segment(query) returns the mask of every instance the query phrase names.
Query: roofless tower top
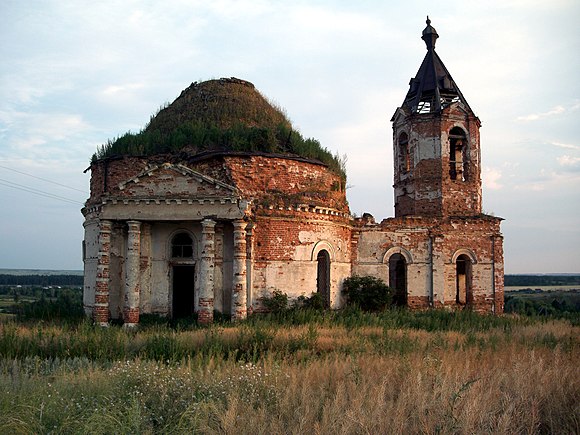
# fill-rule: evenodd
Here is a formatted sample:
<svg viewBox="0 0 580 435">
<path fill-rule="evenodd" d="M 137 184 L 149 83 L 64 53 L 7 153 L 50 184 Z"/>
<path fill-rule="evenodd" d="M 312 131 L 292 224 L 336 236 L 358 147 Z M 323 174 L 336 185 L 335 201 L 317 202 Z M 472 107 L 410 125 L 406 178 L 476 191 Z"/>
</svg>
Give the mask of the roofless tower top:
<svg viewBox="0 0 580 435">
<path fill-rule="evenodd" d="M 454 102 L 460 101 L 470 110 L 469 105 L 456 84 L 451 75 L 435 51 L 435 44 L 439 36 L 435 28 L 431 26 L 431 20 L 427 17 L 426 22 L 427 26 L 422 33 L 422 38 L 426 43 L 427 53 L 416 75 L 409 83 L 410 87 L 403 104 L 414 113 L 426 113 L 439 112 L 445 107 Z"/>
</svg>

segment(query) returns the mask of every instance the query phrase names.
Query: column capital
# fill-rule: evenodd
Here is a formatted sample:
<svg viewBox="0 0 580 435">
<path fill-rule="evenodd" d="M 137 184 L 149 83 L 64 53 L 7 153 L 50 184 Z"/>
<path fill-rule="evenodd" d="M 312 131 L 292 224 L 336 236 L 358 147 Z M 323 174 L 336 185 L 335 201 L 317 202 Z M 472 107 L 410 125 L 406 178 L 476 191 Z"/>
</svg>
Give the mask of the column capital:
<svg viewBox="0 0 580 435">
<path fill-rule="evenodd" d="M 102 233 L 110 233 L 112 228 L 112 222 L 109 220 L 100 220 L 99 223 L 99 231 Z"/>
<path fill-rule="evenodd" d="M 206 218 L 201 221 L 202 229 L 204 230 L 208 229 L 210 230 L 214 230 L 216 223 L 216 221 L 212 219 L 208 218 Z"/>
<path fill-rule="evenodd" d="M 234 227 L 234 231 L 242 231 L 246 230 L 247 226 L 248 226 L 248 222 L 245 221 L 240 219 L 239 219 L 232 221 L 232 223 Z"/>
<path fill-rule="evenodd" d="M 130 220 L 126 222 L 130 231 L 139 231 L 141 226 L 141 221 L 131 220 Z"/>
</svg>

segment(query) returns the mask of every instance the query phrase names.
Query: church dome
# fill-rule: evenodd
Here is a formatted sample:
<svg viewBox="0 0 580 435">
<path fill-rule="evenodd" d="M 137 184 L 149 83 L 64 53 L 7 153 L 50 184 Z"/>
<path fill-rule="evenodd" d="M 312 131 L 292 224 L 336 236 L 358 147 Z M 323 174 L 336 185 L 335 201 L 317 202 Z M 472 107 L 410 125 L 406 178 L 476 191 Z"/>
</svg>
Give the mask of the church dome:
<svg viewBox="0 0 580 435">
<path fill-rule="evenodd" d="M 222 78 L 200 82 L 195 82 L 185 89 L 174 102 L 161 110 L 152 119 L 144 131 L 149 132 L 159 131 L 163 134 L 168 134 L 174 131 L 184 124 L 191 123 L 196 123 L 214 127 L 222 130 L 240 126 L 263 129 L 275 129 L 282 125 L 290 130 L 291 124 L 281 110 L 275 107 L 269 102 L 257 91 L 252 83 L 235 78 Z"/>
<path fill-rule="evenodd" d="M 154 115 L 144 129 L 137 133 L 128 132 L 100 146 L 92 158 L 92 163 L 109 158 L 127 156 L 172 156 L 176 158 L 190 158 L 211 153 L 225 153 L 264 154 L 307 159 L 321 163 L 342 177 L 346 178 L 344 163 L 316 140 L 311 138 L 305 138 L 294 129 L 282 110 L 273 105 L 249 82 L 235 78 L 218 79 L 192 83 L 187 89 L 183 90 L 177 99 Z"/>
</svg>

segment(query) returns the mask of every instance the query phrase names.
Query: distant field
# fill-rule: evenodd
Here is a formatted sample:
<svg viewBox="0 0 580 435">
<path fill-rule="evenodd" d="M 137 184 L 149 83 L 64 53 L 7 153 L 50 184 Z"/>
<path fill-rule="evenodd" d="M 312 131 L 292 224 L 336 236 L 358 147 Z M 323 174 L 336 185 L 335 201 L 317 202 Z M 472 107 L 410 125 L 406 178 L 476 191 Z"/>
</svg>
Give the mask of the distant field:
<svg viewBox="0 0 580 435">
<path fill-rule="evenodd" d="M 521 285 L 517 286 L 508 286 L 504 287 L 504 292 L 510 292 L 522 290 L 527 289 L 547 291 L 563 291 L 580 290 L 580 285 L 565 285 L 559 286 L 555 285 L 551 286 L 530 286 Z"/>
<path fill-rule="evenodd" d="M 42 275 L 46 276 L 57 275 L 83 275 L 83 270 L 54 270 L 32 269 L 12 269 L 0 268 L 0 274 L 13 275 L 21 276 L 24 275 Z"/>
</svg>

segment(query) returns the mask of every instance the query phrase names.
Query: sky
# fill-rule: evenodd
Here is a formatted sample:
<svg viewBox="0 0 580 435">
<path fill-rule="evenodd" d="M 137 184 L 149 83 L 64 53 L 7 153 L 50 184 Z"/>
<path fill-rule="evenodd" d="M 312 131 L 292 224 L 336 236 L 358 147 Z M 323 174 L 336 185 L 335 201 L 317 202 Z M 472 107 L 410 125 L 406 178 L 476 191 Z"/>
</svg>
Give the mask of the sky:
<svg viewBox="0 0 580 435">
<path fill-rule="evenodd" d="M 235 77 L 251 81 L 264 96 L 284 108 L 294 126 L 306 137 L 316 138 L 329 150 L 347 158 L 347 196 L 353 214 L 372 213 L 377 220 L 393 216 L 393 170 L 391 117 L 406 95 L 410 78 L 415 75 L 427 50 L 420 37 L 428 14 L 440 37 L 435 48 L 480 121 L 484 212 L 505 218 L 503 227 L 506 273 L 580 273 L 580 44 L 580 4 L 577 0 L 395 1 L 168 0 L 164 1 L 0 0 L 0 268 L 82 269 L 83 218 L 80 209 L 88 196 L 90 172 L 84 173 L 97 146 L 126 132 L 138 132 L 159 107 L 174 100 L 191 82 L 223 77 Z"/>
</svg>

